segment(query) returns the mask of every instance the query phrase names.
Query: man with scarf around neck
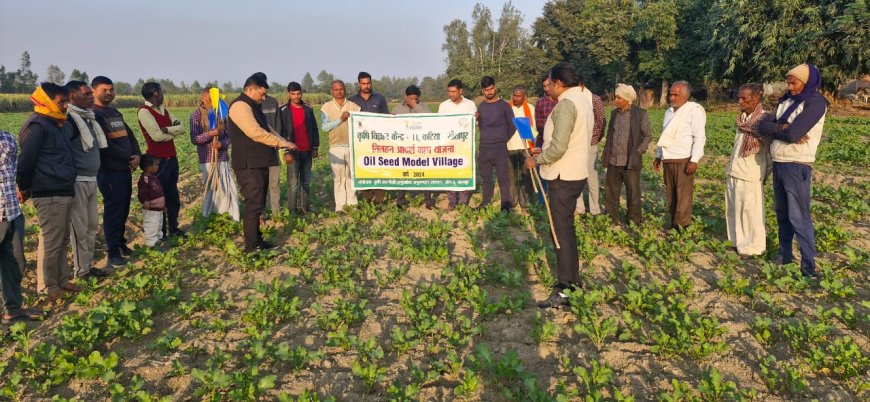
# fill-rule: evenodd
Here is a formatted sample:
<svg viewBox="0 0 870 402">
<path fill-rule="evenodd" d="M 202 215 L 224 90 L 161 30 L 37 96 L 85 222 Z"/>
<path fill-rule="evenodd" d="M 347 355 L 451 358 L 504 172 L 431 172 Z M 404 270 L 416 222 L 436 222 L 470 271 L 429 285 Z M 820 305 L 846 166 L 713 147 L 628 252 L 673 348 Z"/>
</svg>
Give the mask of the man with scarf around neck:
<svg viewBox="0 0 870 402">
<path fill-rule="evenodd" d="M 344 81 L 336 80 L 331 83 L 331 93 L 334 98 L 321 106 L 321 114 L 322 130 L 328 132 L 329 156 L 330 165 L 333 177 L 333 188 L 336 212 L 341 212 L 348 205 L 357 205 L 357 197 L 354 191 L 351 176 L 351 167 L 349 141 L 349 130 L 347 120 L 351 112 L 360 111 L 360 107 L 346 98 L 346 91 Z"/>
<path fill-rule="evenodd" d="M 615 225 L 620 223 L 619 201 L 622 188 L 625 187 L 628 221 L 638 225 L 642 224 L 642 205 L 640 177 L 644 155 L 652 138 L 650 125 L 647 111 L 634 104 L 637 96 L 633 86 L 619 83 L 615 90 L 615 102 L 618 107 L 611 111 L 605 144 L 601 160 L 602 164 L 606 169 L 605 178 L 605 210 L 611 219 L 611 223 Z"/>
<path fill-rule="evenodd" d="M 512 205 L 516 205 L 522 207 L 526 205 L 534 191 L 529 170 L 525 168 L 525 157 L 528 152 L 528 147 L 525 141 L 521 138 L 518 129 L 508 142 L 507 146 L 510 159 L 511 168 L 509 176 L 512 200 Z M 515 117 L 524 117 L 529 119 L 533 134 L 537 136 L 535 113 L 535 107 L 531 105 L 527 102 L 527 89 L 523 86 L 517 86 L 513 89 L 511 101 L 511 107 Z"/>
<path fill-rule="evenodd" d="M 83 81 L 73 80 L 64 85 L 69 93 L 70 102 L 68 106 L 68 124 L 72 129 L 73 135 L 71 142 L 76 170 L 75 192 L 70 217 L 70 241 L 73 247 L 73 275 L 78 278 L 107 276 L 106 272 L 92 266 L 97 231 L 99 224 L 97 190 L 97 176 L 100 165 L 100 150 L 107 147 L 106 137 L 93 112 L 94 98 L 93 90 Z"/>
<path fill-rule="evenodd" d="M 190 134 L 191 142 L 196 145 L 202 181 L 206 187 L 202 203 L 202 216 L 207 217 L 214 213 L 227 213 L 234 221 L 239 221 L 240 217 L 237 187 L 229 166 L 229 155 L 230 141 L 225 125 L 225 120 L 215 117 L 216 128 L 210 131 L 210 114 L 214 115 L 210 93 L 211 87 L 202 88 L 200 96 L 200 106 L 190 115 Z M 211 179 L 217 181 L 217 192 L 214 183 L 208 183 L 210 173 L 218 176 Z"/>
<path fill-rule="evenodd" d="M 763 183 L 770 171 L 771 165 L 768 147 L 760 137 L 757 130 L 759 121 L 766 116 L 761 104 L 763 89 L 761 84 L 751 83 L 742 85 L 739 90 L 738 101 L 741 110 L 736 120 L 736 134 L 732 153 L 726 168 L 726 218 L 728 239 L 740 255 L 760 255 L 766 250 L 766 234 L 764 222 L 763 199 Z"/>
<path fill-rule="evenodd" d="M 243 227 L 245 246 L 244 250 L 248 253 L 274 248 L 275 246 L 265 241 L 260 230 L 260 221 L 265 205 L 265 195 L 268 184 L 268 175 L 269 167 L 278 165 L 277 148 L 296 149 L 295 145 L 271 131 L 261 106 L 269 87 L 264 74 L 260 73 L 251 76 L 245 81 L 242 94 L 230 103 L 227 129 L 232 145 L 232 154 L 231 163 L 241 189 L 244 205 Z"/>
<path fill-rule="evenodd" d="M 183 230 L 179 229 L 178 218 L 181 206 L 180 196 L 177 186 L 179 175 L 179 168 L 174 139 L 186 132 L 186 128 L 164 105 L 164 92 L 157 82 L 148 82 L 143 85 L 141 92 L 146 103 L 138 109 L 138 121 L 147 145 L 147 153 L 160 159 L 160 169 L 157 174 L 164 192 L 166 208 L 166 220 L 163 226 L 163 232 L 168 236 L 186 236 Z"/>
<path fill-rule="evenodd" d="M 816 251 L 814 237 L 814 227 L 810 212 L 812 166 L 822 134 L 828 102 L 818 91 L 822 79 L 817 68 L 810 64 L 801 64 L 788 72 L 786 79 L 788 91 L 780 100 L 775 113 L 759 123 L 759 132 L 772 141 L 770 147 L 774 186 L 775 209 L 778 227 L 779 247 L 779 262 L 785 264 L 793 262 L 793 241 L 796 236 L 801 254 L 801 272 L 807 278 L 818 279 L 815 267 Z"/>
<path fill-rule="evenodd" d="M 556 278 L 558 282 L 553 285 L 553 292 L 548 298 L 538 303 L 539 308 L 557 307 L 569 304 L 565 290 L 578 291 L 581 284 L 574 212 L 577 201 L 586 185 L 588 165 L 587 161 L 594 124 L 594 115 L 591 97 L 584 95 L 580 86 L 580 78 L 574 66 L 564 61 L 555 65 L 550 71 L 550 94 L 559 100 L 545 124 L 541 154 L 526 159 L 526 167 L 531 169 L 541 165 L 540 176 L 549 181 L 549 201 L 552 214 L 553 230 L 560 247 L 556 250 L 557 268 Z"/>
<path fill-rule="evenodd" d="M 22 127 L 19 134 L 20 152 L 16 179 L 23 201 L 32 198 L 36 209 L 39 227 L 37 258 L 37 291 L 47 296 L 49 302 L 57 299 L 62 291 L 79 292 L 82 288 L 70 282 L 72 276 L 67 260 L 67 248 L 69 244 L 69 223 L 77 173 L 71 144 L 72 128 L 67 122 L 67 105 L 69 97 L 67 90 L 55 84 L 46 82 L 41 84 L 31 96 L 35 111 Z"/>
<path fill-rule="evenodd" d="M 113 82 L 105 76 L 96 76 L 90 84 L 94 92 L 95 104 L 93 109 L 97 122 L 106 136 L 107 148 L 100 150 L 101 162 L 97 177 L 97 184 L 103 199 L 103 229 L 107 250 L 107 266 L 118 267 L 128 264 L 124 256 L 129 257 L 132 252 L 127 246 L 127 241 L 125 237 L 126 224 L 129 214 L 132 192 L 132 171 L 138 168 L 141 152 L 133 131 L 126 123 L 122 114 L 116 109 L 110 106 L 115 98 Z"/>
<path fill-rule="evenodd" d="M 662 134 L 657 144 L 656 157 L 653 163 L 654 170 L 657 174 L 664 163 L 664 177 L 667 201 L 669 206 L 669 226 L 679 231 L 689 226 L 692 220 L 692 204 L 694 176 L 698 163 L 704 154 L 706 115 L 702 106 L 688 100 L 692 89 L 687 81 L 677 81 L 670 86 L 669 95 L 671 106 L 665 113 Z"/>
</svg>

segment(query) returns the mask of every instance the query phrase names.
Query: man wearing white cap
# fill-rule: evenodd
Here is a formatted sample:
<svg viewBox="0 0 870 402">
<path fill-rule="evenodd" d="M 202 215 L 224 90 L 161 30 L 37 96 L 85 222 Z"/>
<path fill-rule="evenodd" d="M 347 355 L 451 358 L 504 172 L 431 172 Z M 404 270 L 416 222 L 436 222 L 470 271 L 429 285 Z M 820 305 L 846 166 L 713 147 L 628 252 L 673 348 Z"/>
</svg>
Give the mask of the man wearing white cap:
<svg viewBox="0 0 870 402">
<path fill-rule="evenodd" d="M 810 213 L 810 203 L 812 167 L 821 138 L 828 102 L 818 91 L 822 79 L 817 68 L 810 64 L 802 64 L 788 71 L 786 81 L 789 90 L 780 100 L 775 115 L 759 123 L 759 132 L 772 139 L 770 150 L 773 166 L 775 208 L 780 246 L 778 260 L 785 265 L 794 261 L 792 244 L 796 236 L 801 256 L 801 271 L 804 276 L 811 279 L 818 279 L 815 267 L 815 257 L 816 253 L 813 222 Z"/>
<path fill-rule="evenodd" d="M 634 88 L 630 85 L 618 84 L 615 92 L 617 108 L 612 110 L 606 136 L 606 142 L 601 160 L 606 169 L 605 184 L 605 209 L 614 224 L 619 224 L 619 201 L 622 188 L 625 187 L 628 220 L 639 226 L 642 222 L 640 178 L 640 171 L 642 167 L 642 157 L 651 141 L 651 130 L 647 111 L 633 104 L 637 97 Z"/>
</svg>

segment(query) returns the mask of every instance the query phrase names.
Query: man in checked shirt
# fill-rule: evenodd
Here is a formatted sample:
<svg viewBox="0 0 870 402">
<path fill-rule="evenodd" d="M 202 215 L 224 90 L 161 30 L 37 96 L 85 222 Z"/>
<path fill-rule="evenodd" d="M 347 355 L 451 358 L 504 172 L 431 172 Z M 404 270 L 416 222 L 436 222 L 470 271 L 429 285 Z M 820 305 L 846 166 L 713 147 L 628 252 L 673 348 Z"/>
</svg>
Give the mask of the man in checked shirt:
<svg viewBox="0 0 870 402">
<path fill-rule="evenodd" d="M 5 325 L 16 321 L 35 320 L 42 318 L 42 312 L 22 308 L 23 301 L 21 285 L 25 264 L 23 248 L 24 228 L 25 224 L 23 214 L 20 207 L 20 195 L 17 190 L 16 182 L 18 155 L 17 143 L 13 135 L 5 131 L 0 130 L 0 285 L 4 307 L 6 312 L 3 316 L 2 320 Z"/>
</svg>

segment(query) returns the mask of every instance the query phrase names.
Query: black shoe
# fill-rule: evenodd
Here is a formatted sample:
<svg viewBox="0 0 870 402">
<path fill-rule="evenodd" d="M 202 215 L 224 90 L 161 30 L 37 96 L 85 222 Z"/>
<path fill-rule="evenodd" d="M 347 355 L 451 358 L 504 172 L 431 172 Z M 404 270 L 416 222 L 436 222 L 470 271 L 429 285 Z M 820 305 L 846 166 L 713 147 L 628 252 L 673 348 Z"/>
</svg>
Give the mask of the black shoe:
<svg viewBox="0 0 870 402">
<path fill-rule="evenodd" d="M 561 306 L 568 306 L 568 298 L 559 291 L 554 291 L 546 300 L 538 302 L 537 306 L 540 308 L 557 308 Z"/>
<path fill-rule="evenodd" d="M 88 271 L 88 275 L 93 276 L 97 278 L 103 278 L 108 276 L 109 275 L 106 271 L 96 268 L 92 268 Z"/>
<path fill-rule="evenodd" d="M 258 250 L 264 251 L 267 250 L 272 250 L 278 248 L 277 246 L 271 243 L 264 241 L 260 241 L 256 248 Z"/>
<path fill-rule="evenodd" d="M 120 252 L 123 257 L 129 257 L 132 255 L 133 251 L 128 246 L 124 245 L 119 248 L 119 250 Z"/>
<path fill-rule="evenodd" d="M 510 202 L 506 202 L 501 204 L 501 212 L 505 212 L 510 213 L 512 209 L 512 205 Z"/>
<path fill-rule="evenodd" d="M 187 238 L 187 233 L 184 231 L 180 229 L 179 229 L 175 231 L 174 231 L 169 234 L 169 237 L 178 237 L 182 239 L 183 239 Z"/>
<path fill-rule="evenodd" d="M 108 259 L 107 266 L 109 266 L 113 268 L 119 268 L 127 265 L 128 263 L 127 259 L 120 255 L 116 255 L 118 256 L 110 256 Z"/>
</svg>

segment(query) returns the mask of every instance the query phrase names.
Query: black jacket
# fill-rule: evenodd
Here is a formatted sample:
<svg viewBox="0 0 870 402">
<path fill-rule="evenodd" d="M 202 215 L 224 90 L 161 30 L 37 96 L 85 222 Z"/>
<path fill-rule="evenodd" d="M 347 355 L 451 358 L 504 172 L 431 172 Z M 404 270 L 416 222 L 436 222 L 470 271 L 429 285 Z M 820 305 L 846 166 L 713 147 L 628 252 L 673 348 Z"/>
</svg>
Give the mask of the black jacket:
<svg viewBox="0 0 870 402">
<path fill-rule="evenodd" d="M 630 124 L 630 132 L 628 144 L 629 156 L 627 170 L 634 170 L 642 168 L 642 157 L 646 147 L 640 147 L 644 140 L 641 128 L 643 119 L 647 114 L 647 110 L 632 104 L 631 109 Z M 614 144 L 614 125 L 615 119 L 618 109 L 611 110 L 611 114 L 607 129 L 605 146 L 601 160 L 602 166 L 609 167 L 610 158 Z"/>
<path fill-rule="evenodd" d="M 265 168 L 272 166 L 278 166 L 279 162 L 277 158 L 277 153 L 275 148 L 260 143 L 253 140 L 242 131 L 230 117 L 227 122 L 227 132 L 230 138 L 231 144 L 231 164 L 234 169 Z M 230 104 L 230 108 L 234 102 L 243 102 L 249 104 L 255 119 L 261 128 L 268 131 L 272 131 L 268 123 L 267 118 L 263 112 L 260 104 L 257 103 L 252 99 L 243 93 Z"/>
<path fill-rule="evenodd" d="M 313 151 L 319 149 L 320 137 L 313 108 L 306 103 L 302 103 L 305 115 L 306 131 L 311 150 Z M 296 138 L 295 126 L 293 119 L 293 113 L 291 109 L 290 102 L 280 108 L 279 128 L 281 128 L 280 135 L 291 142 L 296 143 Z M 292 151 L 289 150 L 284 153 Z"/>
<path fill-rule="evenodd" d="M 40 114 L 34 113 L 23 126 L 19 134 L 20 149 L 16 181 L 20 190 L 25 192 L 30 191 L 33 197 L 74 196 L 74 188 L 77 172 L 74 161 L 73 151 L 70 140 L 73 135 L 71 123 L 65 123 L 59 127 L 54 119 Z"/>
</svg>

